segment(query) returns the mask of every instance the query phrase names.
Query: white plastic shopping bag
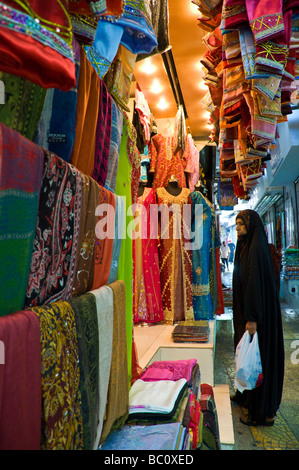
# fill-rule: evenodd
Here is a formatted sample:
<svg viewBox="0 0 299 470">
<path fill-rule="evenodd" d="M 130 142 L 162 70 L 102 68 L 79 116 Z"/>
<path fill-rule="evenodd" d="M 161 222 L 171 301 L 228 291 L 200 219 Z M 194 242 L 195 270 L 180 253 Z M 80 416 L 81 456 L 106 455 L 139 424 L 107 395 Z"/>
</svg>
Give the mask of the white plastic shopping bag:
<svg viewBox="0 0 299 470">
<path fill-rule="evenodd" d="M 251 336 L 248 331 L 246 331 L 237 346 L 235 356 L 235 365 L 236 369 L 235 380 L 235 387 L 242 393 L 245 389 L 252 390 L 262 383 L 263 378 L 262 371 L 262 367 L 260 354 L 258 340 L 258 336 L 257 332 L 254 334 L 251 343 Z"/>
</svg>

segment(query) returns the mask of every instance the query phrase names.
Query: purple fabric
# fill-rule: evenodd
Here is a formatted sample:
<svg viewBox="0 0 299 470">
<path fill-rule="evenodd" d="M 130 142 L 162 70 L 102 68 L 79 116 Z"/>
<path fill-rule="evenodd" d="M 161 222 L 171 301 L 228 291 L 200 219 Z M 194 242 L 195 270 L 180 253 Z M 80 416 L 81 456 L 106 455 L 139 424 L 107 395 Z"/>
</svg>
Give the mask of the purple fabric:
<svg viewBox="0 0 299 470">
<path fill-rule="evenodd" d="M 188 383 L 191 379 L 192 369 L 196 365 L 197 361 L 196 359 L 191 359 L 187 360 L 167 361 L 156 361 L 151 364 L 145 371 L 140 378 L 141 380 L 146 381 L 167 380 L 171 380 L 175 381 L 185 378 Z"/>
<path fill-rule="evenodd" d="M 98 115 L 96 133 L 95 155 L 94 166 L 92 177 L 100 186 L 104 186 L 106 181 L 108 166 L 112 125 L 112 98 L 108 91 L 105 83 L 101 81 L 100 92 L 100 98 Z"/>
</svg>

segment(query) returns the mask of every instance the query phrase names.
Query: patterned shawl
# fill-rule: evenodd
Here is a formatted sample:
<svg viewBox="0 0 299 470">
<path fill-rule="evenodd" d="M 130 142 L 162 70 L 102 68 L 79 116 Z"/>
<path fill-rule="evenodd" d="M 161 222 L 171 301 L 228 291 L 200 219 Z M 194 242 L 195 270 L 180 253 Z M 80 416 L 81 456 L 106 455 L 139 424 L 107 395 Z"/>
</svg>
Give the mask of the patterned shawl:
<svg viewBox="0 0 299 470">
<path fill-rule="evenodd" d="M 13 130 L 0 123 L 0 159 L 1 163 L 0 180 L 0 282 L 1 286 L 0 293 L 0 316 L 9 314 L 23 309 L 25 299 L 27 282 L 31 259 L 38 209 L 38 202 L 44 159 L 42 150 Z"/>
<path fill-rule="evenodd" d="M 82 179 L 81 174 L 74 167 L 50 152 L 45 151 L 45 165 L 40 196 L 40 203 L 30 271 L 27 288 L 26 301 L 26 306 L 35 306 L 61 299 L 66 300 L 70 297 L 74 280 L 81 208 L 82 186 Z"/>
<path fill-rule="evenodd" d="M 97 425 L 99 417 L 99 342 L 97 312 L 95 297 L 90 292 L 71 300 L 70 304 L 75 314 L 79 357 L 80 379 L 79 388 L 81 393 L 82 401 L 83 430 L 84 450 L 93 450 L 96 438 Z"/>
<path fill-rule="evenodd" d="M 75 317 L 74 311 L 68 303 L 60 301 L 53 303 L 49 306 L 36 307 L 31 310 L 38 314 L 40 325 L 40 334 L 42 358 L 42 435 L 41 450 L 78 450 L 83 449 L 83 422 L 81 410 L 81 393 L 79 387 L 80 380 L 79 357 Z"/>
<path fill-rule="evenodd" d="M 126 328 L 126 298 L 125 283 L 122 281 L 117 281 L 109 285 L 113 293 L 113 332 L 112 353 L 110 375 L 105 416 L 101 438 L 101 443 L 105 440 L 109 433 L 123 426 L 128 416 L 129 406 L 129 389 L 127 361 Z"/>
<path fill-rule="evenodd" d="M 85 293 L 92 288 L 94 273 L 94 256 L 96 219 L 95 211 L 98 204 L 100 188 L 98 184 L 90 177 L 82 174 L 83 178 L 82 205 L 80 223 L 80 229 L 77 254 L 77 260 L 76 271 L 72 295 L 77 296 Z"/>
</svg>

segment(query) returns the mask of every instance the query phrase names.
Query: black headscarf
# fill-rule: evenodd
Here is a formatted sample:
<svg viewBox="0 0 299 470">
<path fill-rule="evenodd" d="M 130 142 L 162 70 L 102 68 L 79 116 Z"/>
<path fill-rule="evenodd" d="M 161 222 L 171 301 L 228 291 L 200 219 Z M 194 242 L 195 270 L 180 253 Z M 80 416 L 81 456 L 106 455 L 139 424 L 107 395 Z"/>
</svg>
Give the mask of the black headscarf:
<svg viewBox="0 0 299 470">
<path fill-rule="evenodd" d="M 246 321 L 256 321 L 264 378 L 263 384 L 248 394 L 249 398 L 248 406 L 251 417 L 258 420 L 264 420 L 266 416 L 274 416 L 280 404 L 283 386 L 284 366 L 284 350 L 280 303 L 271 256 L 266 235 L 262 221 L 257 213 L 252 210 L 246 210 L 238 213 L 237 218 L 242 219 L 247 231 L 247 235 L 239 238 L 237 243 L 234 263 L 233 282 L 233 305 L 235 340 L 235 348 L 245 331 Z"/>
</svg>

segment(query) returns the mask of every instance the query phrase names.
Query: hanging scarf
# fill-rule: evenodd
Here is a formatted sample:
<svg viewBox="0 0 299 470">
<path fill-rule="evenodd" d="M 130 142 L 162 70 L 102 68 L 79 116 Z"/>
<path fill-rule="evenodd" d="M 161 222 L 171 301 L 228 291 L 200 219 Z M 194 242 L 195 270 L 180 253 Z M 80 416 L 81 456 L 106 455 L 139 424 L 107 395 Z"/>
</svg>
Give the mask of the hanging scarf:
<svg viewBox="0 0 299 470">
<path fill-rule="evenodd" d="M 26 301 L 26 306 L 35 306 L 61 299 L 66 300 L 71 296 L 75 274 L 82 196 L 82 176 L 73 166 L 68 164 L 52 153 L 45 151 L 45 166 L 43 174 L 39 208 L 36 230 L 33 248 L 31 266 L 28 279 Z"/>
<path fill-rule="evenodd" d="M 42 415 L 41 450 L 78 450 L 83 449 L 83 424 L 81 408 L 81 394 L 79 386 L 80 380 L 79 355 L 74 311 L 68 303 L 60 301 L 47 306 L 37 307 L 31 309 L 39 316 L 42 365 Z"/>
<path fill-rule="evenodd" d="M 0 182 L 0 281 L 1 285 L 0 296 L 0 316 L 9 314 L 20 310 L 24 308 L 27 281 L 29 273 L 38 213 L 39 197 L 44 160 L 44 154 L 40 148 L 0 122 L 0 159 L 1 163 Z"/>
<path fill-rule="evenodd" d="M 1 361 L 0 370 L 0 446 L 0 450 L 40 450 L 41 432 L 41 411 L 42 407 L 41 398 L 41 348 L 39 319 L 35 313 L 28 311 L 20 311 L 11 315 L 0 317 L 0 335 L 1 341 L 5 345 L 4 354 L 5 366 Z"/>
<path fill-rule="evenodd" d="M 101 438 L 102 443 L 110 433 L 123 426 L 128 416 L 129 406 L 129 385 L 128 378 L 127 355 L 126 328 L 126 316 L 125 312 L 126 304 L 126 296 L 125 285 L 123 281 L 117 281 L 109 285 L 113 293 L 113 331 L 112 350 L 111 365 L 106 407 Z"/>
<path fill-rule="evenodd" d="M 95 297 L 91 293 L 87 293 L 69 301 L 75 315 L 78 346 L 80 377 L 79 388 L 82 399 L 83 439 L 84 443 L 84 450 L 93 450 L 95 446 L 97 427 L 99 416 L 99 338 L 97 313 Z"/>
<path fill-rule="evenodd" d="M 99 108 L 97 122 L 96 133 L 95 152 L 94 167 L 92 177 L 100 186 L 104 186 L 106 181 L 108 166 L 108 162 L 110 147 L 112 119 L 112 99 L 104 82 L 100 81 L 100 93 Z"/>
</svg>

